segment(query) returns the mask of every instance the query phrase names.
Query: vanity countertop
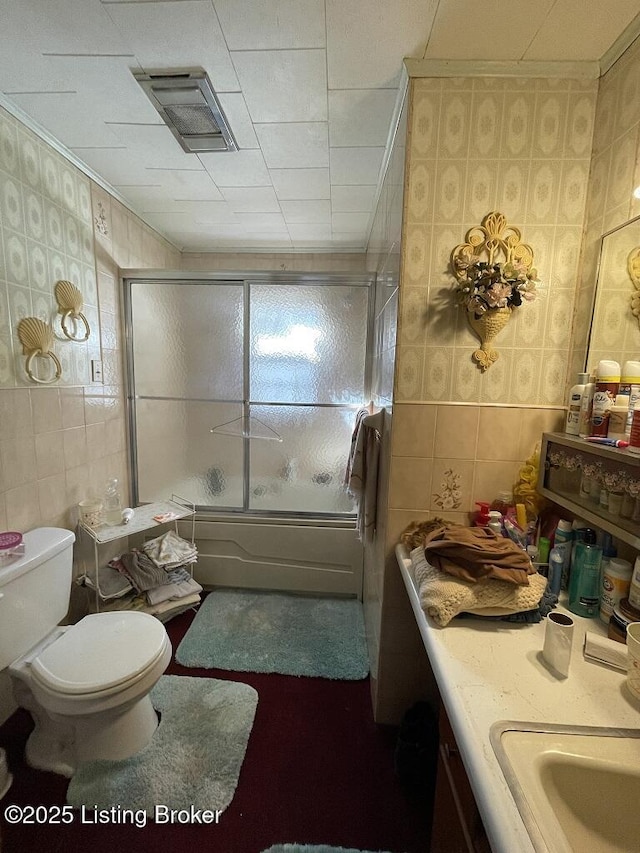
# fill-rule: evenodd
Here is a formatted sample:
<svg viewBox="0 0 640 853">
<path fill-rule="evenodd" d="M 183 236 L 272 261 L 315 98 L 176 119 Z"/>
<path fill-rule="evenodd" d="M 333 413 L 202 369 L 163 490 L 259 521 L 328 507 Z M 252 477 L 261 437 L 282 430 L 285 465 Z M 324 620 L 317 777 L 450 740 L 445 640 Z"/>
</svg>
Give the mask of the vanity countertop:
<svg viewBox="0 0 640 853">
<path fill-rule="evenodd" d="M 606 627 L 600 619 L 588 619 L 576 616 L 560 605 L 557 611 L 569 614 L 575 623 L 570 671 L 566 679 L 554 676 L 541 659 L 546 620 L 536 624 L 523 624 L 484 620 L 480 617 L 457 618 L 443 628 L 426 616 L 421 607 L 408 551 L 399 544 L 396 555 L 424 644 L 494 853 L 533 853 L 534 848 L 506 782 L 490 741 L 490 728 L 497 720 L 633 728 L 640 728 L 640 705 L 626 689 L 624 673 L 585 660 L 581 651 L 586 631 L 606 636 Z"/>
</svg>

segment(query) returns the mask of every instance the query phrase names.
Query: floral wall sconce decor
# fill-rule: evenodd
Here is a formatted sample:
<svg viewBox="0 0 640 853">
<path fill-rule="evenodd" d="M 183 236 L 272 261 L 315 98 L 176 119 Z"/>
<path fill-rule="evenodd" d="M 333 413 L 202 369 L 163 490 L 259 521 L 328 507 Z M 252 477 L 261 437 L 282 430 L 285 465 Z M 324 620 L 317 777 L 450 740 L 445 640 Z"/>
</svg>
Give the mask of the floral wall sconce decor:
<svg viewBox="0 0 640 853">
<path fill-rule="evenodd" d="M 83 342 L 89 339 L 90 333 L 89 323 L 82 312 L 83 304 L 83 298 L 81 292 L 71 281 L 60 280 L 55 283 L 54 292 L 58 308 L 58 312 L 61 316 L 61 326 L 64 336 L 68 339 L 75 342 Z M 84 327 L 84 336 L 78 335 L 78 321 L 81 321 Z M 72 326 L 71 332 L 68 324 Z"/>
<path fill-rule="evenodd" d="M 51 384 L 59 379 L 62 374 L 61 363 L 53 351 L 54 334 L 51 325 L 36 317 L 27 317 L 19 321 L 17 329 L 18 336 L 23 348 L 23 355 L 27 355 L 25 370 L 30 380 L 39 384 Z M 35 375 L 32 369 L 34 358 L 49 358 L 53 362 L 54 372 L 49 378 L 42 379 Z"/>
<path fill-rule="evenodd" d="M 508 225 L 506 218 L 501 212 L 489 212 L 479 225 L 469 230 L 466 236 L 466 242 L 455 247 L 451 254 L 451 265 L 456 283 L 455 295 L 457 304 L 465 309 L 468 323 L 481 342 L 481 346 L 472 355 L 483 373 L 498 359 L 499 355 L 492 345 L 493 340 L 508 323 L 513 310 L 521 305 L 523 301 L 532 301 L 536 296 L 537 273 L 533 266 L 533 249 L 521 241 L 521 233 L 517 228 Z"/>
</svg>

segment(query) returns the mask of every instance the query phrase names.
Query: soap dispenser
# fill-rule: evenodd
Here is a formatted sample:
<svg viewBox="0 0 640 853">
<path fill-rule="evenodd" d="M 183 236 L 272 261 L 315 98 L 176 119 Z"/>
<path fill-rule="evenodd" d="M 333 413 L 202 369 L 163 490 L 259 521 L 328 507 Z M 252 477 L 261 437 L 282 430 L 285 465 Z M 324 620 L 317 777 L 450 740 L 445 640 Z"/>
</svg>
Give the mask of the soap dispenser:
<svg viewBox="0 0 640 853">
<path fill-rule="evenodd" d="M 474 522 L 474 526 L 483 527 L 487 527 L 489 520 L 489 502 L 476 501 L 475 504 L 479 507 Z"/>
</svg>

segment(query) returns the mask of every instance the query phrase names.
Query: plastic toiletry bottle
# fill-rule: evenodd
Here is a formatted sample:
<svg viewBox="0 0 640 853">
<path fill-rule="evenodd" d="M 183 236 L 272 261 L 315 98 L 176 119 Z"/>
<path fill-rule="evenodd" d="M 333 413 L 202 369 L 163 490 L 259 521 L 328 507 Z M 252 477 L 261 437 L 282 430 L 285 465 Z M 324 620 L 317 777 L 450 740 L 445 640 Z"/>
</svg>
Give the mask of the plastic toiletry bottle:
<svg viewBox="0 0 640 853">
<path fill-rule="evenodd" d="M 620 386 L 618 397 L 626 398 L 626 400 L 620 400 L 620 404 L 627 403 L 627 420 L 625 428 L 625 432 L 628 437 L 630 432 L 634 406 L 638 402 L 640 402 L 640 361 L 626 361 L 622 368 Z M 618 398 L 615 403 L 618 404 Z"/>
<path fill-rule="evenodd" d="M 584 389 L 581 400 L 581 409 L 579 419 L 579 428 L 578 433 L 580 437 L 586 437 L 590 435 L 591 423 L 592 406 L 595 389 L 595 378 L 592 372 L 589 376 L 589 380 Z"/>
<path fill-rule="evenodd" d="M 594 530 L 587 529 L 584 536 L 584 540 L 576 543 L 575 559 L 569 589 L 569 610 L 577 615 L 591 618 L 599 616 L 599 609 L 601 585 L 600 575 L 602 558 L 602 548 L 596 544 L 596 534 Z"/>
<path fill-rule="evenodd" d="M 602 583 L 600 609 L 600 619 L 608 624 L 614 609 L 622 599 L 628 597 L 633 569 L 629 561 L 615 557 L 611 557 L 602 563 Z"/>
<path fill-rule="evenodd" d="M 489 521 L 487 527 L 499 536 L 503 536 L 502 518 L 502 514 L 495 510 L 490 510 L 488 514 L 489 516 Z"/>
<path fill-rule="evenodd" d="M 489 502 L 476 501 L 475 503 L 477 507 L 479 507 L 474 520 L 474 526 L 483 527 L 487 527 L 489 520 Z"/>
<path fill-rule="evenodd" d="M 577 383 L 569 390 L 568 404 L 568 408 L 565 427 L 565 432 L 569 434 L 578 435 L 580 426 L 580 416 L 582 405 L 582 401 L 585 390 L 589 382 L 589 373 L 579 373 Z"/>
<path fill-rule="evenodd" d="M 558 547 L 553 547 L 549 555 L 548 580 L 547 587 L 547 591 L 555 596 L 559 596 L 561 586 L 564 554 Z"/>
<path fill-rule="evenodd" d="M 107 481 L 103 503 L 104 516 L 106 524 L 110 526 L 117 526 L 122 524 L 122 514 L 123 506 L 120 493 L 119 482 L 115 477 Z"/>
<path fill-rule="evenodd" d="M 636 609 L 640 609 L 640 555 L 636 557 L 633 570 L 628 597 L 629 604 Z"/>
<path fill-rule="evenodd" d="M 553 548 L 562 554 L 561 589 L 568 589 L 572 547 L 574 539 L 574 533 L 571 521 L 560 519 L 554 533 Z"/>
<path fill-rule="evenodd" d="M 538 562 L 541 564 L 545 564 L 549 562 L 550 546 L 551 544 L 549 538 L 545 537 L 539 537 L 538 542 Z"/>
<path fill-rule="evenodd" d="M 590 436 L 606 437 L 608 432 L 609 412 L 619 391 L 621 374 L 620 365 L 612 360 L 601 360 L 598 364 L 596 371 L 596 381 L 592 405 Z"/>
</svg>

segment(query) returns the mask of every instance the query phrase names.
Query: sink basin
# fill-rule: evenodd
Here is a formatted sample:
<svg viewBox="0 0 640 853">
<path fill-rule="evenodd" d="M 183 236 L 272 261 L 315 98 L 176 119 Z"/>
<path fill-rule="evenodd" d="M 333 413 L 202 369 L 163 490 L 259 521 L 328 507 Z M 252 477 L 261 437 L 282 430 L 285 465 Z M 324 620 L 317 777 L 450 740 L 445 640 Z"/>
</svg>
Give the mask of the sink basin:
<svg viewBox="0 0 640 853">
<path fill-rule="evenodd" d="M 491 742 L 505 777 L 535 848 L 543 853 L 638 853 L 640 846 L 640 729 L 623 729 L 512 722 L 498 722 L 491 729 Z"/>
</svg>

